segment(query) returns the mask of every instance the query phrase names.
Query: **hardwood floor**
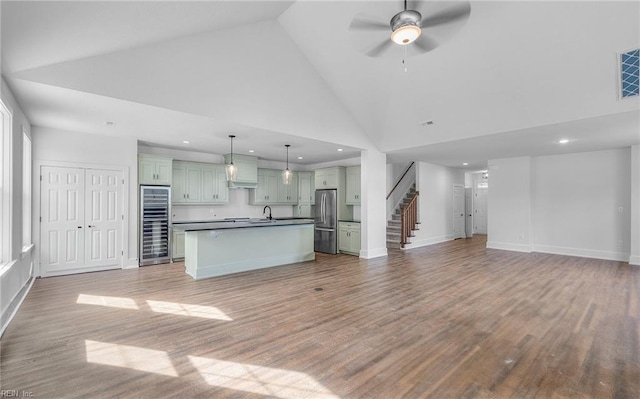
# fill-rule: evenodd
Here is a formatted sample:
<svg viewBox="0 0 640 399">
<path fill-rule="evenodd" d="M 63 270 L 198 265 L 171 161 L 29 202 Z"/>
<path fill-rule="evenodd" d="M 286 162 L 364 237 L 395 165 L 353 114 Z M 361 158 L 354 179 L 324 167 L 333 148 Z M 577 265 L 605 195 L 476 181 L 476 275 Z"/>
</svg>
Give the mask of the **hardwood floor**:
<svg viewBox="0 0 640 399">
<path fill-rule="evenodd" d="M 0 384 L 3 390 L 25 391 L 35 398 L 238 398 L 243 397 L 324 398 L 640 398 L 640 268 L 625 263 L 533 253 L 527 254 L 486 249 L 483 236 L 404 252 L 392 251 L 388 257 L 366 261 L 352 256 L 318 254 L 316 261 L 197 281 L 184 274 L 184 264 L 176 264 L 39 279 L 1 340 Z"/>
</svg>

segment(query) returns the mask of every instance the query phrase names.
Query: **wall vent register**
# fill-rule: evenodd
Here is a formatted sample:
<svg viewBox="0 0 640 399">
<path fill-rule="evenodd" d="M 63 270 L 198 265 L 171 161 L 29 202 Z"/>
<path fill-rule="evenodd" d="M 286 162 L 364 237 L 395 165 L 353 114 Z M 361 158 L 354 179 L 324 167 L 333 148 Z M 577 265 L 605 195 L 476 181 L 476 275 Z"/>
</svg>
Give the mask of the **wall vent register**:
<svg viewBox="0 0 640 399">
<path fill-rule="evenodd" d="M 620 54 L 620 72 L 621 84 L 620 88 L 621 92 L 621 98 L 635 97 L 640 95 L 640 88 L 639 84 L 640 78 L 640 49 L 637 49 Z"/>
</svg>

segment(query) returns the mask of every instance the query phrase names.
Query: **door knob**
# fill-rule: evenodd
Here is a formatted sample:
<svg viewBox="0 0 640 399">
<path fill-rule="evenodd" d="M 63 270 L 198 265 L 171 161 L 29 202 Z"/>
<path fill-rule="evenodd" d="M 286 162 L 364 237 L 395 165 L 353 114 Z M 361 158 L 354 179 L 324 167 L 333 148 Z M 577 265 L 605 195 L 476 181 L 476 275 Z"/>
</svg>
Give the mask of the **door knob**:
<svg viewBox="0 0 640 399">
<path fill-rule="evenodd" d="M 93 228 L 97 226 L 94 225 L 88 225 L 88 228 Z"/>
</svg>

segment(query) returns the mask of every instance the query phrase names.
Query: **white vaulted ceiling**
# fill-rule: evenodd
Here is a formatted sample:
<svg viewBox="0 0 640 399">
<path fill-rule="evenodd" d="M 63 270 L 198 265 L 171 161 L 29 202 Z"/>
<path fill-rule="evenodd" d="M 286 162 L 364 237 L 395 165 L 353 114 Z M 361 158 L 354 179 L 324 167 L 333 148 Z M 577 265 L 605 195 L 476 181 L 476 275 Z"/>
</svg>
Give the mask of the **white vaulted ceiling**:
<svg viewBox="0 0 640 399">
<path fill-rule="evenodd" d="M 2 2 L 2 72 L 33 125 L 72 131 L 130 136 L 155 145 L 216 153 L 226 153 L 229 133 L 237 133 L 238 151 L 245 152 L 251 147 L 264 159 L 283 160 L 283 144 L 292 144 L 292 156 L 303 155 L 305 164 L 357 156 L 359 149 L 374 148 L 387 153 L 393 161 L 421 160 L 451 166 L 483 167 L 488 159 L 623 147 L 640 143 L 639 99 L 617 99 L 617 53 L 640 47 L 640 5 L 635 2 L 472 2 L 470 19 L 445 44 L 426 54 L 409 56 L 403 66 L 401 50 L 381 59 L 364 56 L 367 38 L 349 31 L 350 21 L 361 12 L 386 21 L 401 8 L 401 1 L 300 1 L 291 2 L 265 1 L 145 2 Z M 553 143 L 562 136 L 573 140 L 561 149 Z M 115 127 L 105 127 L 105 120 L 116 121 Z M 433 125 L 420 124 L 431 119 Z"/>
</svg>

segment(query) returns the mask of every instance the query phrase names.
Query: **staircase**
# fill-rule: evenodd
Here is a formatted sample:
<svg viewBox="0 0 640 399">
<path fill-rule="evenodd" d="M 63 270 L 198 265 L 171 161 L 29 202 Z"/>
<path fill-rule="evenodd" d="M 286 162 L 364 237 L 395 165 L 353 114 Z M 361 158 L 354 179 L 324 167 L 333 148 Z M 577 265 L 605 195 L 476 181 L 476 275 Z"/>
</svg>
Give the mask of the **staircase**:
<svg viewBox="0 0 640 399">
<path fill-rule="evenodd" d="M 409 239 L 413 236 L 412 232 L 418 229 L 419 222 L 418 221 L 407 227 L 411 232 L 406 239 L 404 243 L 402 243 L 402 213 L 406 206 L 411 203 L 414 198 L 418 194 L 414 183 L 409 189 L 405 195 L 405 196 L 392 215 L 391 220 L 388 220 L 387 227 L 387 248 L 403 248 L 405 244 L 410 243 Z"/>
</svg>

